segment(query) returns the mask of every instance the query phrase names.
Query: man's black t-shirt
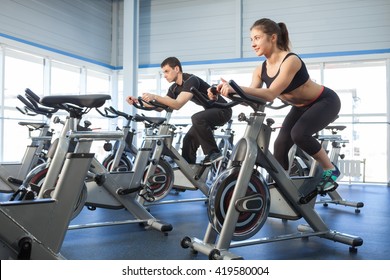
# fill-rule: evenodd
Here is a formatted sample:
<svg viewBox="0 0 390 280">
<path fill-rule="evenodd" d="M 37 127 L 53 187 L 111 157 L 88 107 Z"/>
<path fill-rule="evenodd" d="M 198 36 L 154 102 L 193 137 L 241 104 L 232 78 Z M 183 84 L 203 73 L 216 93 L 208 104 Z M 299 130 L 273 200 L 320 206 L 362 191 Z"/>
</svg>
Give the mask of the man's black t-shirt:
<svg viewBox="0 0 390 280">
<path fill-rule="evenodd" d="M 183 84 L 179 85 L 175 83 L 169 87 L 167 95 L 175 100 L 182 91 L 190 92 L 191 87 L 194 87 L 200 91 L 208 99 L 207 93 L 207 89 L 211 86 L 206 82 L 200 78 L 192 74 L 184 73 L 183 74 Z M 191 100 L 193 102 L 197 104 L 198 105 L 203 106 L 202 104 L 195 95 L 194 95 Z M 226 103 L 226 100 L 220 95 L 218 95 L 218 102 L 221 103 Z"/>
</svg>

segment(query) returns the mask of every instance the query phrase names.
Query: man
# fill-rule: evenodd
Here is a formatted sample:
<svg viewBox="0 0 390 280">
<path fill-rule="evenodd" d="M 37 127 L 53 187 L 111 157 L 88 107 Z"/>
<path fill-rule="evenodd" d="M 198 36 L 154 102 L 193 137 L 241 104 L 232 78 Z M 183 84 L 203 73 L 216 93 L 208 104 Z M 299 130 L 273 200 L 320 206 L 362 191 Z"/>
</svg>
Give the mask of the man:
<svg viewBox="0 0 390 280">
<path fill-rule="evenodd" d="M 195 164 L 197 150 L 200 146 L 206 156 L 202 164 L 209 165 L 223 157 L 216 143 L 213 133 L 214 126 L 222 126 L 228 122 L 233 114 L 230 108 L 223 109 L 217 108 L 203 108 L 205 109 L 191 116 L 192 126 L 183 138 L 182 154 L 184 158 L 190 164 Z M 160 64 L 165 78 L 170 83 L 174 82 L 169 88 L 166 96 L 161 96 L 150 93 L 142 93 L 142 99 L 148 102 L 154 100 L 175 110 L 180 110 L 189 100 L 202 106 L 201 102 L 190 92 L 191 86 L 197 89 L 208 98 L 207 91 L 211 86 L 200 78 L 192 74 L 184 73 L 180 62 L 176 57 L 168 57 Z M 126 101 L 131 105 L 138 100 L 134 97 L 128 96 Z M 225 103 L 227 102 L 218 94 L 218 102 Z"/>
</svg>

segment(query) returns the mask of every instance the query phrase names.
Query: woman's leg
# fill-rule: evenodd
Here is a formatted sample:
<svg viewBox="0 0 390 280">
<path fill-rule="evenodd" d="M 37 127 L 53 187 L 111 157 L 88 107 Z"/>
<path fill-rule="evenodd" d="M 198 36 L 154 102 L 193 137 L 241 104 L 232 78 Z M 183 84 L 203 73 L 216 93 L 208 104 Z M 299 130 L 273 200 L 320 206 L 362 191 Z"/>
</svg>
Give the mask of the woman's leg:
<svg viewBox="0 0 390 280">
<path fill-rule="evenodd" d="M 340 109 L 340 101 L 336 93 L 326 88 L 325 89 L 320 98 L 307 109 L 292 129 L 291 134 L 293 141 L 303 150 L 314 158 L 320 164 L 324 171 L 321 180 L 318 184 L 317 187 L 320 193 L 325 193 L 334 190 L 337 186 L 336 180 L 340 174 L 338 168 L 332 164 L 327 153 L 322 147 L 316 138 L 313 137 L 313 134 L 325 128 L 330 123 L 335 120 Z"/>
<path fill-rule="evenodd" d="M 304 111 L 304 112 L 291 130 L 291 135 L 293 142 L 299 146 L 303 150 L 319 162 L 323 169 L 325 170 L 334 168 L 333 164 L 331 163 L 327 154 L 322 148 L 321 145 L 313 135 L 327 126 L 333 121 L 335 120 L 340 109 L 340 101 L 336 93 L 326 88 L 319 99 Z"/>
<path fill-rule="evenodd" d="M 277 137 L 274 143 L 274 156 L 276 159 L 282 166 L 285 170 L 289 170 L 289 157 L 288 159 L 289 152 L 294 143 L 291 137 L 291 131 L 297 121 L 302 115 L 303 111 L 293 106 L 290 111 L 285 118 L 283 122 Z"/>
</svg>

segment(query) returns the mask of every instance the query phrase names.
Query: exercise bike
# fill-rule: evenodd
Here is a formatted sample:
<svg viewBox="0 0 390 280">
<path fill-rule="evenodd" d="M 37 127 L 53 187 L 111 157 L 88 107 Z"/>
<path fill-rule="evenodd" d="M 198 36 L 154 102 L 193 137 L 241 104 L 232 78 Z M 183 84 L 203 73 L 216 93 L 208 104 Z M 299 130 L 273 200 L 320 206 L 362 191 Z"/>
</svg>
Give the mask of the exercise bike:
<svg viewBox="0 0 390 280">
<path fill-rule="evenodd" d="M 133 140 L 136 133 L 134 129 L 131 128 L 131 123 L 134 117 L 126 113 L 118 110 L 111 106 L 104 108 L 104 112 L 103 112 L 97 108 L 96 109 L 102 117 L 111 118 L 116 118 L 120 117 L 124 118 L 125 122 L 122 128 L 117 127 L 117 130 L 121 130 L 124 135 L 124 139 L 116 140 L 113 145 L 109 142 L 105 143 L 103 147 L 105 151 L 110 152 L 102 161 L 103 166 L 107 168 L 107 170 L 112 171 L 130 171 L 132 170 L 138 148 L 133 144 Z"/>
<path fill-rule="evenodd" d="M 47 153 L 53 133 L 48 122 L 19 122 L 18 124 L 27 128 L 29 133 L 29 138 L 31 139 L 31 143 L 27 146 L 22 159 L 20 163 L 2 163 L 0 166 L 0 192 L 11 193 L 16 191 L 21 182 L 34 167 L 45 162 Z M 49 120 L 51 119 L 53 112 L 44 108 L 34 108 L 34 110 L 25 105 L 23 108 L 16 107 L 22 114 L 30 116 L 43 115 Z M 25 104 L 29 104 L 29 106 L 35 106 L 20 95 L 17 98 Z M 29 89 L 25 90 L 27 96 L 33 92 Z M 32 136 L 32 132 L 36 132 L 36 131 L 40 132 L 38 136 Z"/>
<path fill-rule="evenodd" d="M 253 110 L 248 119 L 242 114 L 238 120 L 247 121 L 247 127 L 243 137 L 237 143 L 234 148 L 226 170 L 217 179 L 210 191 L 208 209 L 209 222 L 203 240 L 186 236 L 182 240 L 180 245 L 184 248 L 190 248 L 195 252 L 200 252 L 206 255 L 211 259 L 241 259 L 242 257 L 230 252 L 230 248 L 260 244 L 278 241 L 315 236 L 350 245 L 350 251 L 357 251 L 356 247 L 363 245 L 362 238 L 342 233 L 329 229 L 314 208 L 317 191 L 317 184 L 321 177 L 322 171 L 319 167 L 313 177 L 290 177 L 274 157 L 268 149 L 272 130 L 270 126 L 272 122 L 264 123 L 266 115 L 264 112 L 266 107 L 272 108 L 262 99 L 247 95 L 242 90 L 234 81 L 228 82 L 239 96 L 231 99 L 248 104 Z M 299 226 L 297 233 L 279 236 L 251 239 L 262 227 L 269 217 L 277 218 L 285 220 L 297 220 L 302 218 L 309 224 Z M 264 168 L 272 178 L 273 182 L 269 184 L 257 169 L 259 167 Z M 222 104 L 214 103 L 215 106 L 225 106 Z"/>
<path fill-rule="evenodd" d="M 63 259 L 60 250 L 74 211 L 74 206 L 78 201 L 84 185 L 84 181 L 90 167 L 94 154 L 89 152 L 93 140 L 99 140 L 116 139 L 123 136 L 122 133 L 112 132 L 105 133 L 99 132 L 77 132 L 76 127 L 77 120 L 91 108 L 102 106 L 111 97 L 107 95 L 88 95 L 66 96 L 49 96 L 41 98 L 41 103 L 45 106 L 51 106 L 68 111 L 71 130 L 62 133 L 59 146 L 69 146 L 71 138 L 78 143 L 74 152 L 70 153 L 62 153 L 58 148 L 52 162 L 61 164 L 51 164 L 47 173 L 47 177 L 43 185 L 43 190 L 51 184 L 56 185 L 55 189 L 51 194 L 50 198 L 38 198 L 31 200 L 20 200 L 0 202 L 0 221 L 1 225 L 0 232 L 0 259 Z"/>
<path fill-rule="evenodd" d="M 186 161 L 175 147 L 173 140 L 176 127 L 169 123 L 172 113 L 172 109 L 164 105 L 157 102 L 147 102 L 139 98 L 138 104 L 134 104 L 135 107 L 142 110 L 152 110 L 161 109 L 166 112 L 165 119 L 163 123 L 158 124 L 158 131 L 154 135 L 145 135 L 145 142 L 153 141 L 153 150 L 149 165 L 145 173 L 145 182 L 148 182 L 156 201 L 147 204 L 142 197 L 139 197 L 139 202 L 146 205 L 169 204 L 169 203 L 186 202 L 206 201 L 209 193 L 209 188 L 207 182 L 212 165 L 205 165 L 201 162 L 196 164 L 190 164 Z M 172 187 L 179 191 L 192 190 L 200 190 L 204 196 L 199 198 L 184 199 L 162 200 L 171 192 Z M 219 172 L 218 161 L 214 164 L 215 172 Z M 164 162 L 164 172 L 158 167 Z M 227 149 L 222 151 L 226 156 Z M 230 133 L 229 129 L 226 133 Z"/>
<path fill-rule="evenodd" d="M 83 187 L 78 199 L 73 205 L 74 209 L 72 214 L 71 219 L 75 218 L 86 205 L 88 210 L 95 210 L 96 208 L 117 209 L 127 209 L 136 219 L 121 221 L 113 221 L 101 223 L 95 223 L 69 226 L 69 229 L 76 229 L 107 226 L 136 223 L 167 233 L 172 230 L 172 226 L 157 220 L 141 205 L 135 199 L 136 193 L 141 195 L 147 200 L 152 200 L 153 198 L 150 192 L 148 192 L 140 182 L 142 178 L 142 173 L 130 172 L 110 172 L 93 156 L 89 169 L 84 179 Z M 20 188 L 21 189 L 32 189 L 37 191 L 37 199 L 50 198 L 55 194 L 57 187 L 57 178 L 61 171 L 62 166 L 68 152 L 72 150 L 71 143 L 68 139 L 68 135 L 69 131 L 77 131 L 77 133 L 89 133 L 92 131 L 78 131 L 80 119 L 88 111 L 77 111 L 76 113 L 66 107 L 58 106 L 54 105 L 58 109 L 62 109 L 67 111 L 71 114 L 66 120 L 52 159 L 46 164 L 33 169 Z M 121 189 L 131 189 L 130 193 L 121 194 Z M 113 140 L 123 139 L 123 132 L 116 132 L 121 137 L 117 137 Z M 147 163 L 147 161 L 137 163 L 144 167 L 138 168 L 143 170 Z M 16 197 L 13 200 L 21 200 Z M 112 140 L 112 137 L 105 140 Z M 46 100 L 44 97 L 42 102 Z"/>
</svg>

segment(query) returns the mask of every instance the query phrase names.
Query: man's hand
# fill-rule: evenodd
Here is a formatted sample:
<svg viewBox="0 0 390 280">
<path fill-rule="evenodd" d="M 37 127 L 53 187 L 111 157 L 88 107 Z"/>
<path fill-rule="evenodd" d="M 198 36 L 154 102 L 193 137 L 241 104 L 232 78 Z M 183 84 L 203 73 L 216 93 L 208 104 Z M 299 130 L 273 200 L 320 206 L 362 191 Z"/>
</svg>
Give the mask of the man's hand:
<svg viewBox="0 0 390 280">
<path fill-rule="evenodd" d="M 150 102 L 154 100 L 156 100 L 156 95 L 151 93 L 143 93 L 142 95 L 142 99 L 146 101 L 146 102 Z"/>
<path fill-rule="evenodd" d="M 138 99 L 137 98 L 132 96 L 128 96 L 126 99 L 126 102 L 131 105 L 135 104 L 133 103 L 138 103 Z"/>
<path fill-rule="evenodd" d="M 220 94 L 220 92 L 218 91 L 216 86 L 214 86 L 210 87 L 207 91 L 207 94 L 209 99 L 215 101 L 218 99 L 218 94 Z"/>
</svg>

